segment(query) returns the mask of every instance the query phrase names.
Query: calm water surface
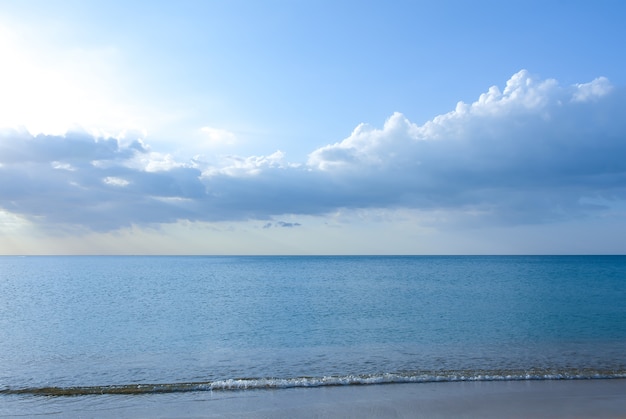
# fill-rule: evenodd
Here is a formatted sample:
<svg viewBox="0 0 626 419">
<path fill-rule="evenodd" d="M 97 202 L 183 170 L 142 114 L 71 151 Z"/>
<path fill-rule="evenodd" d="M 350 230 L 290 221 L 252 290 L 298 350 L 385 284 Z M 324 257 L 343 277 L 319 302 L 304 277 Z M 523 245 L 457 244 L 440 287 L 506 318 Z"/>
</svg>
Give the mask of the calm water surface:
<svg viewBox="0 0 626 419">
<path fill-rule="evenodd" d="M 80 394 L 94 392 L 168 391 L 446 380 L 585 378 L 626 376 L 626 256 L 507 257 L 380 257 L 0 257 L 0 398 L 32 397 L 32 393 Z"/>
</svg>

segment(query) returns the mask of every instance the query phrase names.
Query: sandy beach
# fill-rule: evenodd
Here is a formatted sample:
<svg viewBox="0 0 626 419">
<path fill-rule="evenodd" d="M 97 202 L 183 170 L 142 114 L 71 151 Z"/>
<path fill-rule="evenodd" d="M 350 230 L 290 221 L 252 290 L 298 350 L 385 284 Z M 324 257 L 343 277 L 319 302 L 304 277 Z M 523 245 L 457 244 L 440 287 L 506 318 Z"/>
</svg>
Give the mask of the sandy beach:
<svg viewBox="0 0 626 419">
<path fill-rule="evenodd" d="M 92 396 L 84 398 L 59 398 L 52 402 L 48 399 L 46 409 L 37 409 L 37 414 L 50 418 L 343 418 L 576 418 L 626 418 L 626 379 L 611 379 L 607 380 L 528 381 L 494 382 L 456 382 L 283 389 L 279 390 L 262 390 L 157 394 L 141 396 Z M 0 417 L 23 417 L 24 412 L 5 412 Z M 36 403 L 44 402 L 40 399 L 30 399 Z M 23 400 L 20 406 L 27 407 Z"/>
</svg>

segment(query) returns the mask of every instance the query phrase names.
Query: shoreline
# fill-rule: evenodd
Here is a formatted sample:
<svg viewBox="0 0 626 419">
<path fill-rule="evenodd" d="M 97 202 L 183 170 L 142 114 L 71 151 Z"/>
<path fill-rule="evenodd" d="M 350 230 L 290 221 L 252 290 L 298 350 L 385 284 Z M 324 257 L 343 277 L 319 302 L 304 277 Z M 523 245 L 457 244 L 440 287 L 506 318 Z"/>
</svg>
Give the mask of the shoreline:
<svg viewBox="0 0 626 419">
<path fill-rule="evenodd" d="M 11 412 L 11 402 L 0 409 L 0 418 L 22 417 L 26 415 L 41 415 L 51 418 L 94 417 L 99 418 L 246 418 L 252 417 L 275 418 L 316 418 L 329 417 L 352 418 L 447 418 L 452 417 L 475 418 L 581 418 L 626 418 L 626 379 L 591 379 L 587 380 L 541 380 L 417 383 L 361 385 L 279 389 L 228 391 L 209 391 L 131 396 L 109 395 L 53 398 L 37 396 L 13 398 L 14 408 L 22 407 Z"/>
</svg>

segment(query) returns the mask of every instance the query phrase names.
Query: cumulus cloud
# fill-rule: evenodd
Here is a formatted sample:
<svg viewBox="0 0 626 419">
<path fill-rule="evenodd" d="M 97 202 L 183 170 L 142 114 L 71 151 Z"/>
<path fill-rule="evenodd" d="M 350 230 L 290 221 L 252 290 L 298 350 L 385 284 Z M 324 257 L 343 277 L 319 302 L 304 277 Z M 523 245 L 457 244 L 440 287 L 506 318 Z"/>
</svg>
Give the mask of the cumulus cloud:
<svg viewBox="0 0 626 419">
<path fill-rule="evenodd" d="M 543 222 L 600 213 L 614 202 L 626 200 L 626 93 L 601 77 L 587 83 L 563 86 L 553 79 L 541 80 L 523 70 L 512 76 L 502 89 L 493 85 L 473 103 L 458 102 L 454 110 L 419 125 L 396 112 L 379 128 L 362 123 L 344 140 L 312 150 L 306 162 L 292 164 L 280 150 L 267 156 L 229 157 L 217 166 L 197 160 L 178 162 L 171 156 L 153 151 L 140 140 L 123 142 L 112 138 L 95 138 L 85 133 L 69 133 L 64 136 L 38 135 L 13 130 L 0 133 L 0 209 L 49 225 L 76 225 L 95 230 L 109 230 L 133 224 L 167 223 L 179 220 L 204 221 L 259 219 L 268 221 L 283 214 L 319 215 L 345 208 L 402 208 L 465 214 L 465 221 L 514 224 Z M 272 226 L 293 227 L 298 223 L 271 222 Z"/>
<path fill-rule="evenodd" d="M 604 77 L 585 84 L 563 87 L 554 80 L 536 80 L 526 71 L 520 71 L 508 81 L 503 92 L 495 85 L 470 105 L 459 101 L 455 110 L 437 117 L 421 126 L 412 123 L 399 113 L 392 115 L 380 130 L 361 124 L 346 140 L 318 149 L 309 155 L 309 166 L 328 173 L 330 177 L 355 177 L 360 181 L 351 183 L 351 187 L 361 184 L 361 190 L 387 205 L 404 205 L 422 208 L 473 208 L 503 219 L 536 221 L 571 215 L 589 209 L 579 201 L 586 196 L 600 196 L 624 199 L 626 132 L 622 105 L 625 101 L 624 90 L 614 89 Z"/>
<path fill-rule="evenodd" d="M 609 81 L 604 77 L 600 77 L 589 83 L 577 84 L 577 89 L 572 98 L 574 101 L 581 102 L 592 100 L 595 98 L 599 98 L 605 95 L 611 91 L 612 87 Z"/>
</svg>

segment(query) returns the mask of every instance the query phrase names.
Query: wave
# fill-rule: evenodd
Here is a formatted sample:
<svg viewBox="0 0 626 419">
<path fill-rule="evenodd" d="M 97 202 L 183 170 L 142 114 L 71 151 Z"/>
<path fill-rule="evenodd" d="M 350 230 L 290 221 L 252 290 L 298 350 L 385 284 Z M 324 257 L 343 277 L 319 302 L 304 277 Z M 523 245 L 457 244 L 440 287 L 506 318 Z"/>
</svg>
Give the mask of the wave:
<svg viewBox="0 0 626 419">
<path fill-rule="evenodd" d="M 155 393 L 164 393 L 269 389 L 279 389 L 336 386 L 389 384 L 398 383 L 468 382 L 477 381 L 501 381 L 611 379 L 626 378 L 626 370 L 609 370 L 571 369 L 569 370 L 522 370 L 500 371 L 449 371 L 355 375 L 315 377 L 277 378 L 238 378 L 212 381 L 151 384 L 131 384 L 92 386 L 80 386 L 58 387 L 54 386 L 0 389 L 0 394 L 11 395 L 72 396 L 91 395 L 133 395 Z"/>
</svg>

